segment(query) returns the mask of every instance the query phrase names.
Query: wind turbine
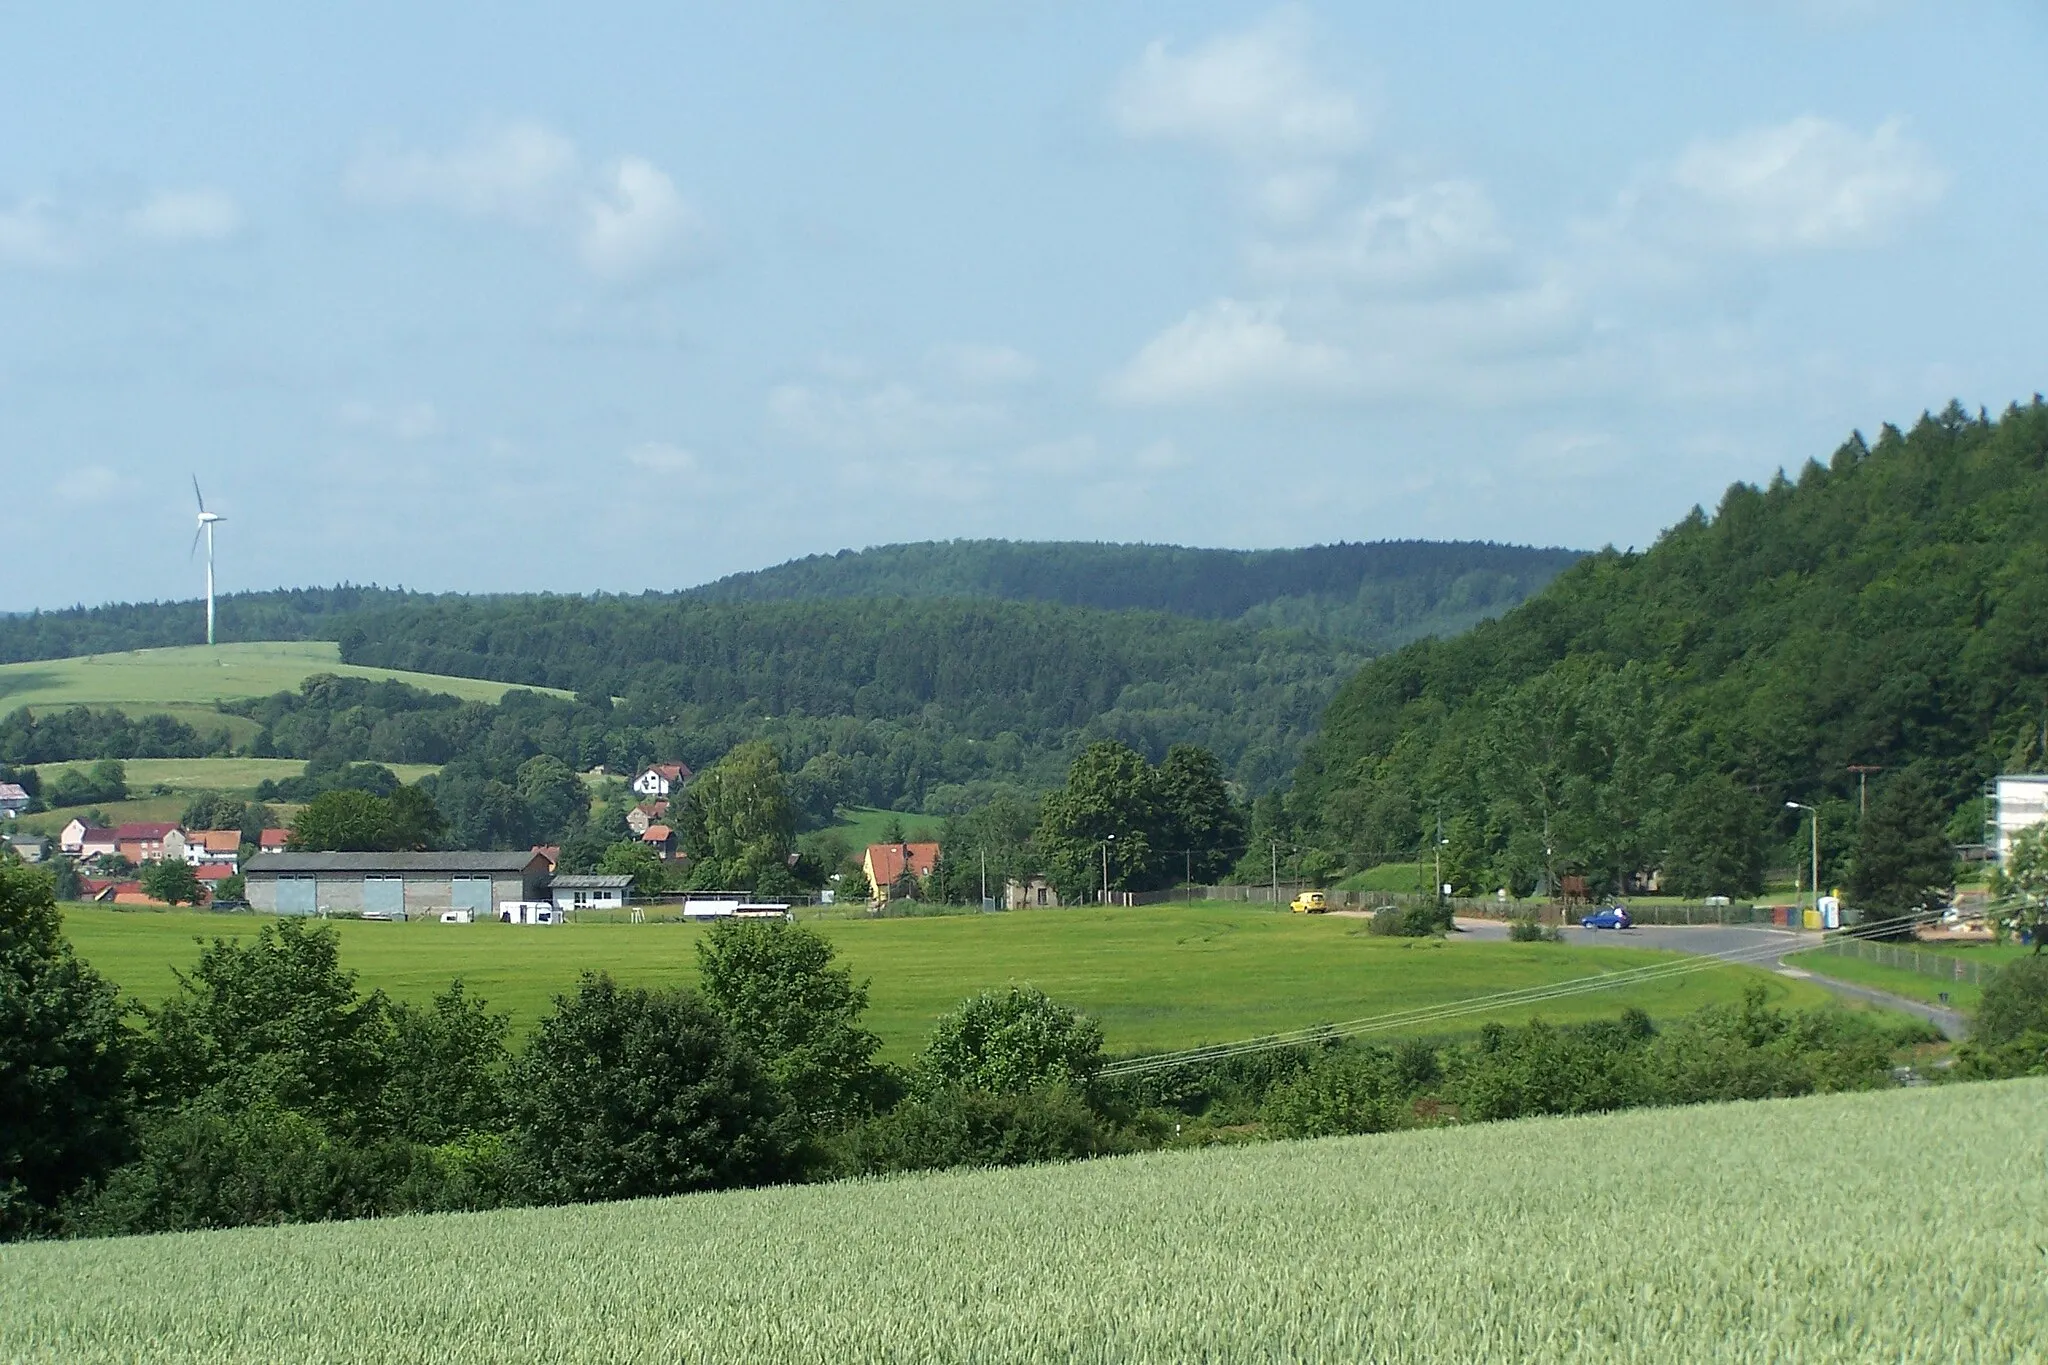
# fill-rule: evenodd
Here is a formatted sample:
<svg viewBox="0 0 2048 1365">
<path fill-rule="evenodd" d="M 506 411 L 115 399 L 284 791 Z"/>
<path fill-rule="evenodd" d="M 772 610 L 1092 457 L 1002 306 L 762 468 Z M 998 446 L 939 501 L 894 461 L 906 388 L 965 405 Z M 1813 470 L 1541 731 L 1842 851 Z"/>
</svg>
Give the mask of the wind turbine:
<svg viewBox="0 0 2048 1365">
<path fill-rule="evenodd" d="M 215 642 L 214 525 L 226 518 L 207 510 L 195 474 L 193 485 L 198 506 L 197 523 L 191 554 L 195 554 L 203 535 L 207 549 L 206 572 L 206 643 L 210 648 Z"/>
</svg>

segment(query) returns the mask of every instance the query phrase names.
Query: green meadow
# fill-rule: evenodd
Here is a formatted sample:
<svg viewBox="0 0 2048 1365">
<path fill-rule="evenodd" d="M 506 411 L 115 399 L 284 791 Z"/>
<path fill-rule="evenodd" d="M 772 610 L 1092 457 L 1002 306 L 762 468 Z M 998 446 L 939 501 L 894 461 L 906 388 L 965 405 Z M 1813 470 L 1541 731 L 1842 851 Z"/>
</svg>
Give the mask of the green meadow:
<svg viewBox="0 0 2048 1365">
<path fill-rule="evenodd" d="M 937 1016 L 980 990 L 1026 981 L 1102 1020 L 1109 1051 L 1127 1053 L 1208 1044 L 1633 969 L 1678 956 L 1631 949 L 1373 937 L 1360 918 L 1294 916 L 1240 906 L 1191 905 L 1117 909 L 1088 908 L 906 919 L 820 920 L 814 925 L 872 994 L 867 1020 L 897 1061 L 914 1054 Z M 629 984 L 678 985 L 694 981 L 697 926 L 672 923 L 523 926 L 336 921 L 344 961 L 369 986 L 403 999 L 424 1000 L 456 977 L 527 1029 L 586 971 L 604 971 Z M 256 917 L 67 907 L 66 931 L 85 959 L 139 1000 L 161 1000 L 197 953 L 196 937 L 253 935 L 261 923 Z M 1444 1030 L 1464 1033 L 1492 1017 L 1511 1022 L 1537 1015 L 1558 1022 L 1610 1016 L 1632 1004 L 1662 1018 L 1736 998 L 1752 984 L 1789 1006 L 1817 1005 L 1829 999 L 1819 987 L 1748 967 L 1720 966 L 1677 977 L 1456 1019 Z"/>
<path fill-rule="evenodd" d="M 622 1203 L 0 1247 L 0 1338 L 11 1361 L 206 1362 L 713 1361 L 838 1362 L 1524 1361 L 1713 1362 L 2021 1361 L 2042 1358 L 2041 1228 L 2048 1223 L 2048 1178 L 2038 1157 L 2048 1117 L 2048 1080 L 2025 1080 L 1436 1128 L 1366 1137 L 1173 1151 L 1069 1164 L 715 1193 Z M 1955 1147 L 2013 1158 L 1973 1173 L 1900 1155 Z"/>
<path fill-rule="evenodd" d="M 255 728 L 212 710 L 214 702 L 252 698 L 296 689 L 307 676 L 320 672 L 373 679 L 395 679 L 424 689 L 487 702 L 497 701 L 512 685 L 496 682 L 342 664 L 333 642 L 301 641 L 173 647 L 0 665 L 0 712 L 23 706 L 41 709 L 79 705 L 120 708 L 134 714 L 171 713 L 201 729 L 220 730 L 225 723 L 239 743 Z"/>
</svg>

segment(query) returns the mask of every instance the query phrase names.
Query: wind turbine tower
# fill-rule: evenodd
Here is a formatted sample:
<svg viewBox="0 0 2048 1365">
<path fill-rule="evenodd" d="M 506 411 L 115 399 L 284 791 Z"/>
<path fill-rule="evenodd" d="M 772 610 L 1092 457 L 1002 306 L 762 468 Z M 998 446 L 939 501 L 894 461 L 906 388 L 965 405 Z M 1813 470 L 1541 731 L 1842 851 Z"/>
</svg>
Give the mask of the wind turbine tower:
<svg viewBox="0 0 2048 1365">
<path fill-rule="evenodd" d="M 214 526 L 226 518 L 207 510 L 195 474 L 193 484 L 198 507 L 197 526 L 191 552 L 195 554 L 203 535 L 207 553 L 206 568 L 206 643 L 210 648 L 215 642 Z"/>
</svg>

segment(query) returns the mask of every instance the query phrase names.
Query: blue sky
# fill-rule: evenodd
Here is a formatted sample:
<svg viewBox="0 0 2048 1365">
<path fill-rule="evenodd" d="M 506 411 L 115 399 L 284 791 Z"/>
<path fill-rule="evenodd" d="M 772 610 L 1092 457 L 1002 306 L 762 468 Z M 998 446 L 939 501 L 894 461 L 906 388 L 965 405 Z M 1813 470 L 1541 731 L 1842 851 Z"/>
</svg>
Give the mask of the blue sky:
<svg viewBox="0 0 2048 1365">
<path fill-rule="evenodd" d="M 316 18 L 239 6 L 0 6 L 0 484 L 11 561 L 0 609 L 195 595 L 189 477 L 229 519 L 219 535 L 223 589 L 350 581 L 457 590 L 670 588 L 818 550 L 935 537 L 1077 538 L 1255 546 L 1414 536 L 1642 546 L 1694 504 L 1954 397 L 1996 409 L 2048 385 L 2048 273 L 2042 270 L 2048 18 L 2019 0 L 1730 0 L 1645 4 L 1124 5 L 902 0 L 827 5 L 499 7 L 355 4 Z"/>
</svg>

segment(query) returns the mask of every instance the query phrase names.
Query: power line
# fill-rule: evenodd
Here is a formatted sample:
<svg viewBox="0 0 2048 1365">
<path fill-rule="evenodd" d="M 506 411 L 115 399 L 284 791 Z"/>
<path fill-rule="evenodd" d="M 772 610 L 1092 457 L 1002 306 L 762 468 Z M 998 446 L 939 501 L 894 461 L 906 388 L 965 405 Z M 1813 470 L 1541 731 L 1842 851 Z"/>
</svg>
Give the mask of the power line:
<svg viewBox="0 0 2048 1365">
<path fill-rule="evenodd" d="M 1768 944 L 1633 969 L 1464 999 L 1326 1025 L 1319 1025 L 1233 1042 L 1127 1059 L 1104 1066 L 1098 1074 L 1106 1078 L 1128 1076 L 1336 1038 L 1422 1026 L 1468 1015 L 1682 977 L 1700 971 L 1772 958 L 1788 951 L 1784 944 Z M 1880 937 L 1939 917 L 1935 912 L 1900 917 L 1822 934 L 1821 942 Z"/>
</svg>

